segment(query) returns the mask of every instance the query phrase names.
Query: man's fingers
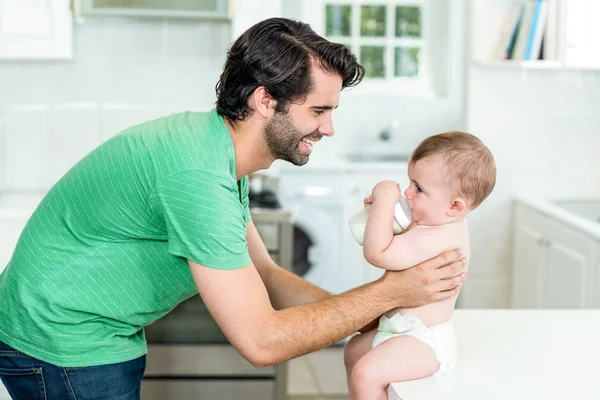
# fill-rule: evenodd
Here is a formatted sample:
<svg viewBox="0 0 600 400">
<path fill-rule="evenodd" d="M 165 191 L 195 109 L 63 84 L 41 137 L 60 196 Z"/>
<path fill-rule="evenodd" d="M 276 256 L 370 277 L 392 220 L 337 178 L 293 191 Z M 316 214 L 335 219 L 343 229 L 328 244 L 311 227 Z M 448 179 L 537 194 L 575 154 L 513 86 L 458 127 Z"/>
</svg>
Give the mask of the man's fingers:
<svg viewBox="0 0 600 400">
<path fill-rule="evenodd" d="M 434 259 L 435 260 L 439 258 L 439 263 L 438 268 L 443 268 L 443 267 L 456 262 L 463 258 L 465 256 L 464 255 L 461 249 L 455 249 L 457 250 L 452 250 L 444 253 Z"/>
<path fill-rule="evenodd" d="M 460 289 L 460 286 L 458 286 L 454 288 L 449 290 L 439 292 L 434 295 L 434 297 L 433 301 L 437 302 L 447 300 L 457 295 Z"/>
<path fill-rule="evenodd" d="M 449 279 L 440 280 L 436 286 L 436 292 L 442 292 L 457 289 L 459 288 L 466 278 L 466 273 L 462 273 Z"/>
<path fill-rule="evenodd" d="M 463 258 L 450 264 L 439 268 L 435 272 L 435 280 L 447 280 L 465 272 L 467 264 L 467 259 Z"/>
<path fill-rule="evenodd" d="M 459 249 L 455 249 L 441 254 L 416 266 L 415 268 L 417 272 L 421 272 L 429 270 L 433 270 L 442 269 L 447 266 L 458 261 L 463 257 L 463 252 Z"/>
</svg>

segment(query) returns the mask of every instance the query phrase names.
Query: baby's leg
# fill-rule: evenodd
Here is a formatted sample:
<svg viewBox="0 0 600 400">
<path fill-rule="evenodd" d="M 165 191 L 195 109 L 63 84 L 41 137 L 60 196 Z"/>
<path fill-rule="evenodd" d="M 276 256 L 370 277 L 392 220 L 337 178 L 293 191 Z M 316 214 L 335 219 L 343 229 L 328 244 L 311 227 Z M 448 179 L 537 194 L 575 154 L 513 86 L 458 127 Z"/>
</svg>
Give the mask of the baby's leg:
<svg viewBox="0 0 600 400">
<path fill-rule="evenodd" d="M 352 400 L 387 400 L 386 390 L 388 385 L 393 382 L 423 378 L 433 374 L 440 368 L 434 350 L 426 343 L 412 336 L 396 336 L 382 343 L 371 350 L 357 362 L 352 371 L 350 395 Z"/>
<path fill-rule="evenodd" d="M 344 362 L 346 370 L 347 382 L 349 389 L 350 387 L 350 379 L 353 367 L 358 361 L 362 357 L 371 350 L 373 339 L 377 331 L 375 328 L 374 330 L 354 336 L 350 340 L 345 346 L 344 353 Z"/>
</svg>

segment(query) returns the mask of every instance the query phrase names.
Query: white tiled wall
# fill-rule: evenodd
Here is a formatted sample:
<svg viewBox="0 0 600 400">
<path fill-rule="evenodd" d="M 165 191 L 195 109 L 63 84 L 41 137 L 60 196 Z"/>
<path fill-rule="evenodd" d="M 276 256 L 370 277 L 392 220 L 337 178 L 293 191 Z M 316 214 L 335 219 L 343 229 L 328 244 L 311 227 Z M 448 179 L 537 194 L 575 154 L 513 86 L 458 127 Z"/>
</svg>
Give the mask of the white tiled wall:
<svg viewBox="0 0 600 400">
<path fill-rule="evenodd" d="M 215 86 L 223 65 L 226 50 L 231 43 L 231 24 L 227 22 L 121 18 L 89 18 L 77 20 L 74 26 L 74 60 L 66 62 L 0 62 L 0 118 L 9 121 L 6 130 L 7 154 L 0 162 L 7 178 L 0 189 L 17 190 L 47 187 L 77 159 L 95 146 L 129 125 L 151 118 L 187 109 L 204 110 L 214 107 Z M 342 94 L 341 104 L 335 115 L 337 138 L 322 141 L 312 158 L 328 158 L 351 148 L 361 148 L 388 124 L 390 119 L 397 119 L 402 123 L 398 133 L 403 139 L 394 144 L 398 152 L 407 153 L 422 138 L 439 131 L 464 128 L 464 14 L 465 0 L 456 0 L 451 8 L 450 28 L 445 37 L 448 52 L 454 55 L 442 68 L 444 81 L 449 82 L 442 97 L 431 99 L 415 99 L 410 97 Z M 56 150 L 62 143 L 67 146 L 66 156 Z M 301 17 L 288 10 L 285 15 L 294 18 Z"/>
<path fill-rule="evenodd" d="M 184 110 L 205 110 L 214 107 L 215 88 L 225 57 L 225 52 L 230 44 L 230 24 L 226 22 L 112 18 L 79 19 L 75 24 L 74 41 L 74 61 L 0 62 L 0 190 L 14 191 L 47 189 L 77 161 L 96 146 L 122 129 L 145 120 Z"/>
<path fill-rule="evenodd" d="M 600 140 L 600 71 L 565 71 L 527 70 L 478 66 L 471 69 L 469 81 L 468 121 L 469 131 L 480 136 L 493 152 L 498 165 L 498 182 L 494 193 L 473 215 L 470 221 L 472 244 L 472 259 L 468 282 L 464 289 L 464 307 L 508 306 L 508 283 L 510 279 L 510 197 L 519 194 L 543 198 L 561 198 L 600 197 L 600 160 L 598 154 Z M 502 299 L 493 298 L 489 293 L 498 293 Z"/>
</svg>

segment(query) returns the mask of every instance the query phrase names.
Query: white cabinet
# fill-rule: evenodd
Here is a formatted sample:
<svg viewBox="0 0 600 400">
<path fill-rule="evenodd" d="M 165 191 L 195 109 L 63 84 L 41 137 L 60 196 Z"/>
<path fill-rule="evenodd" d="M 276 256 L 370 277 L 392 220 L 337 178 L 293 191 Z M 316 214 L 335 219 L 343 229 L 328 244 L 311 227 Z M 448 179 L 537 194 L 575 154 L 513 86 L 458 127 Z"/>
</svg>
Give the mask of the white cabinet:
<svg viewBox="0 0 600 400">
<path fill-rule="evenodd" d="M 597 271 L 594 263 L 597 244 L 594 239 L 547 215 L 517 202 L 514 217 L 513 258 L 513 276 L 512 307 L 519 308 L 571 309 L 591 308 L 595 297 L 594 280 Z"/>
<path fill-rule="evenodd" d="M 600 242 L 598 242 L 595 247 L 593 268 L 592 272 L 592 276 L 590 280 L 590 296 L 587 297 L 590 303 L 590 308 L 600 308 Z"/>
<path fill-rule="evenodd" d="M 547 249 L 544 275 L 543 279 L 542 304 L 543 308 L 560 309 L 589 308 L 590 304 L 588 298 L 591 288 L 587 286 L 591 281 L 593 266 L 595 243 L 591 237 L 582 234 L 564 225 L 553 221 L 552 225 L 547 233 L 547 239 L 545 243 Z"/>
<path fill-rule="evenodd" d="M 544 243 L 543 232 L 545 232 L 548 221 L 546 217 L 523 206 L 518 205 L 515 210 L 514 221 L 513 248 L 513 279 L 512 306 L 516 308 L 541 308 L 542 282 L 540 278 L 542 276 L 546 250 Z"/>
<path fill-rule="evenodd" d="M 72 15 L 69 0 L 0 0 L 0 59 L 20 60 L 43 59 L 70 59 L 72 55 Z"/>
<path fill-rule="evenodd" d="M 580 68 L 600 68 L 600 48 L 597 41 L 600 36 L 600 26 L 597 22 L 600 12 L 600 3 L 596 0 L 563 0 L 565 7 L 565 20 L 564 25 L 565 35 L 564 42 L 565 63 L 567 67 Z"/>
<path fill-rule="evenodd" d="M 146 17 L 172 17 L 195 18 L 222 19 L 228 18 L 228 6 L 229 0 L 171 0 L 167 1 L 145 0 L 75 0 L 76 11 L 79 15 L 90 16 L 123 16 Z"/>
</svg>

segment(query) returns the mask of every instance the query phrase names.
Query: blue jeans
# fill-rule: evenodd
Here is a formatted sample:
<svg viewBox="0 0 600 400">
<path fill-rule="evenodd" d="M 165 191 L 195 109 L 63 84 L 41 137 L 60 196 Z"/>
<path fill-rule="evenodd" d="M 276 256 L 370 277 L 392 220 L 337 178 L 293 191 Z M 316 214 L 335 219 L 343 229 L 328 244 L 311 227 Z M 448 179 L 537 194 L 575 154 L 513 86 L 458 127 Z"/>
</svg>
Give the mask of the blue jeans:
<svg viewBox="0 0 600 400">
<path fill-rule="evenodd" d="M 126 362 L 98 366 L 70 368 L 59 367 L 36 359 L 14 349 L 0 341 L 0 379 L 14 400 L 97 400 L 139 400 L 141 383 L 145 368 L 146 360 L 145 356 Z"/>
</svg>

